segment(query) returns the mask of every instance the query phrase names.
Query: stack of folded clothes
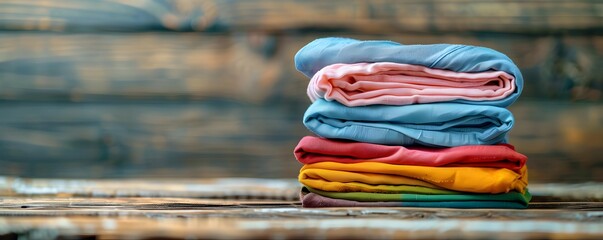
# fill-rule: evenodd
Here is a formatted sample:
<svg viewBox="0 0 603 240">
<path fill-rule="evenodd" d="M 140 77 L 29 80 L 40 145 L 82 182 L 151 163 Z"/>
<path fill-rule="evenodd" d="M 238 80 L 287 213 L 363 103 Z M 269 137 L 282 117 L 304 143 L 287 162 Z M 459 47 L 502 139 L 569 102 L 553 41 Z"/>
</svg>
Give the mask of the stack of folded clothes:
<svg viewBox="0 0 603 240">
<path fill-rule="evenodd" d="M 303 184 L 301 200 L 304 207 L 394 206 L 472 208 L 526 208 L 531 197 L 527 189 L 527 157 L 515 151 L 513 146 L 507 143 L 507 134 L 514 124 L 513 115 L 506 108 L 518 98 L 524 84 L 519 68 L 505 55 L 489 48 L 472 46 L 444 44 L 426 45 L 403 45 L 389 41 L 364 41 L 342 38 L 325 38 L 315 40 L 301 49 L 295 56 L 296 68 L 311 79 L 308 88 L 308 95 L 313 102 L 304 115 L 303 124 L 319 137 L 305 136 L 295 149 L 295 156 L 303 165 L 298 180 Z"/>
</svg>

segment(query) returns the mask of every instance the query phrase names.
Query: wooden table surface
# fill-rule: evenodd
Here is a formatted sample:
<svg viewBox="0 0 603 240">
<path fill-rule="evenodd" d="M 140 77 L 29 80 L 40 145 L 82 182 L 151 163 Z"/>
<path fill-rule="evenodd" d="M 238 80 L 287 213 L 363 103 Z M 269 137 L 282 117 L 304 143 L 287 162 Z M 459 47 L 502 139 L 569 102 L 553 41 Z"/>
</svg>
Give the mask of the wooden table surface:
<svg viewBox="0 0 603 240">
<path fill-rule="evenodd" d="M 327 238 L 346 239 L 373 238 L 385 239 L 392 238 L 461 238 L 534 239 L 551 238 L 555 239 L 580 238 L 603 239 L 603 185 L 598 183 L 568 184 L 531 184 L 530 189 L 535 197 L 527 210 L 404 208 L 339 208 L 303 209 L 297 199 L 299 186 L 295 179 L 135 179 L 87 180 L 31 179 L 0 177 L 0 239 L 15 239 L 23 237 L 31 239 L 66 238 L 91 238 L 96 239 L 119 238 L 139 239 L 160 238 L 178 239 L 182 238 L 253 239 Z"/>
</svg>

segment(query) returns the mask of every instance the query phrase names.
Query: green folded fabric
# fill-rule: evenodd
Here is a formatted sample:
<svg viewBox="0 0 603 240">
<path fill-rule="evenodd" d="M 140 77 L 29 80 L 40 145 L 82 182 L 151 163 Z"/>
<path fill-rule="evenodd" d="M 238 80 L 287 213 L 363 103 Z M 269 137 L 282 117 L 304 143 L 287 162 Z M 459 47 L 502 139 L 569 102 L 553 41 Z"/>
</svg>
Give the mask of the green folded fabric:
<svg viewBox="0 0 603 240">
<path fill-rule="evenodd" d="M 304 186 L 308 191 L 326 197 L 336 199 L 342 199 L 361 202 L 439 202 L 462 201 L 496 201 L 517 202 L 527 206 L 532 196 L 526 189 L 525 195 L 518 192 L 512 192 L 501 194 L 474 194 L 458 192 L 455 194 L 416 194 L 394 193 L 379 193 L 357 192 L 331 192 L 318 190 L 305 186 Z"/>
</svg>

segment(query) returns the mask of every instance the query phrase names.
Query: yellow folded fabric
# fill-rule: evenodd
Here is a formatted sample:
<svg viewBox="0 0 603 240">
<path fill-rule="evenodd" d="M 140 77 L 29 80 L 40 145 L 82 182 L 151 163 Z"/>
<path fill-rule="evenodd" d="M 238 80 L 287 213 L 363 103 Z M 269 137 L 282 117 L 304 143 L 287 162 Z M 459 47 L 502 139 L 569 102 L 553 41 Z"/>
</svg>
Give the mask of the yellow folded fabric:
<svg viewBox="0 0 603 240">
<path fill-rule="evenodd" d="M 454 167 L 435 167 L 404 165 L 397 165 L 373 162 L 367 162 L 348 164 L 332 162 L 321 162 L 305 165 L 300 171 L 299 180 L 302 184 L 318 190 L 337 192 L 370 192 L 399 193 L 408 192 L 411 186 L 431 189 L 431 194 L 446 194 L 447 190 L 477 193 L 490 193 L 495 194 L 508 192 L 513 190 L 524 193 L 528 182 L 527 177 L 527 167 L 523 167 L 519 173 L 503 168 Z"/>
</svg>

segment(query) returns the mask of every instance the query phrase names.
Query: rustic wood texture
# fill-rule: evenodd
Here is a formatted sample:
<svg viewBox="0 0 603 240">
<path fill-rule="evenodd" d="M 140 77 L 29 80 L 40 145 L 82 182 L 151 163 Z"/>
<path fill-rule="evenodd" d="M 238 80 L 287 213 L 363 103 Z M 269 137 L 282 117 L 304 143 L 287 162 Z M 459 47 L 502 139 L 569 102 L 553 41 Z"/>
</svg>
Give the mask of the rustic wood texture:
<svg viewBox="0 0 603 240">
<path fill-rule="evenodd" d="M 123 33 L 102 34 L 98 33 L 68 34 L 25 32 L 0 33 L 0 100 L 23 101 L 42 100 L 83 101 L 156 100 L 184 100 L 225 99 L 255 103 L 267 103 L 273 101 L 306 102 L 305 89 L 309 80 L 294 69 L 293 57 L 297 50 L 314 39 L 329 34 L 289 35 L 271 35 L 259 33 L 240 33 L 231 35 L 183 33 L 178 34 L 156 33 L 129 34 Z M 582 100 L 603 100 L 603 69 L 597 66 L 603 65 L 603 36 L 546 37 L 483 35 L 479 36 L 463 35 L 417 35 L 403 34 L 373 35 L 337 34 L 360 39 L 388 39 L 408 44 L 453 43 L 486 46 L 503 52 L 510 56 L 521 69 L 525 79 L 524 98 L 537 97 Z"/>
<path fill-rule="evenodd" d="M 257 1 L 163 0 L 143 1 L 127 0 L 95 1 L 59 0 L 42 1 L 28 0 L 2 0 L 0 4 L 0 28 L 7 30 L 93 31 L 136 31 L 159 30 L 188 31 L 231 31 L 235 30 L 288 31 L 295 29 L 341 30 L 372 33 L 393 32 L 472 32 L 540 33 L 590 32 L 603 30 L 603 14 L 599 10 L 603 5 L 600 1 L 592 0 L 563 1 L 549 0 L 514 1 L 457 0 L 437 1 L 396 0 L 374 1 L 361 0 L 353 1 L 343 0 L 329 1 L 269 0 Z"/>
<path fill-rule="evenodd" d="M 31 239 L 74 238 L 113 239 L 239 239 L 365 239 L 369 238 L 392 239 L 546 239 L 601 239 L 603 225 L 599 222 L 581 222 L 546 220 L 498 220 L 487 217 L 482 218 L 458 219 L 399 219 L 393 215 L 391 219 L 360 218 L 356 215 L 350 215 L 348 210 L 340 209 L 340 218 L 315 219 L 309 220 L 304 217 L 292 218 L 281 212 L 289 209 L 277 209 L 274 215 L 265 214 L 272 218 L 260 219 L 250 219 L 246 216 L 225 218 L 167 218 L 151 219 L 147 217 L 109 216 L 94 217 L 84 216 L 54 217 L 0 217 L 0 236 L 10 239 L 27 238 Z M 363 211 L 357 215 L 367 215 L 367 212 L 372 212 L 382 218 L 389 213 L 392 209 L 376 209 L 372 211 Z M 308 212 L 328 212 L 333 210 L 301 211 L 302 215 Z M 418 212 L 417 216 L 425 216 Z"/>
<path fill-rule="evenodd" d="M 45 177 L 176 177 L 220 177 L 229 176 L 252 177 L 294 177 L 301 166 L 293 156 L 292 150 L 302 136 L 308 134 L 300 120 L 306 105 L 285 105 L 281 104 L 257 105 L 228 102 L 211 101 L 198 103 L 175 102 L 135 103 L 41 103 L 0 103 L 0 166 L 0 174 Z"/>
<path fill-rule="evenodd" d="M 98 180 L 24 179 L 4 177 L 0 181 L 0 236 L 9 239 L 21 237 L 38 239 L 62 237 L 123 238 L 197 238 L 242 239 L 275 238 L 283 239 L 298 238 L 345 239 L 366 238 L 368 233 L 373 238 L 417 238 L 428 239 L 439 238 L 540 239 L 544 238 L 571 239 L 583 238 L 594 239 L 603 237 L 603 185 L 595 183 L 530 185 L 535 197 L 527 210 L 474 209 L 470 210 L 417 208 L 343 208 L 303 209 L 295 199 L 287 199 L 300 189 L 295 180 L 237 179 L 173 180 L 167 179 L 162 181 L 136 179 L 124 180 Z M 258 200 L 258 192 L 269 196 Z M 232 193 L 240 190 L 237 197 L 233 197 Z"/>
<path fill-rule="evenodd" d="M 271 177 L 288 178 L 297 176 L 301 164 L 296 161 L 292 152 L 300 137 L 311 134 L 300 122 L 308 103 L 293 103 L 279 102 L 259 105 L 224 101 L 209 101 L 197 102 L 131 102 L 99 103 L 42 102 L 0 103 L 0 174 L 33 177 L 69 177 L 73 178 L 130 177 Z M 530 182 L 564 182 L 603 181 L 603 167 L 599 152 L 603 145 L 603 107 L 601 103 L 574 103 L 562 101 L 541 101 L 522 99 L 510 108 L 516 119 L 516 124 L 510 134 L 510 142 L 516 146 L 518 151 L 529 157 Z"/>
<path fill-rule="evenodd" d="M 529 177 L 531 181 L 540 182 L 558 182 L 603 181 L 603 163 L 599 153 L 603 146 L 603 105 L 554 101 L 520 101 L 509 108 L 516 118 L 516 122 L 510 134 L 510 143 L 516 145 L 516 150 L 528 156 Z"/>
<path fill-rule="evenodd" d="M 254 43 L 246 36 L 236 36 L 214 35 L 153 33 L 147 34 L 77 34 L 73 35 L 38 33 L 1 33 L 0 38 L 0 50 L 2 54 L 0 61 L 0 99 L 17 100 L 60 100 L 81 101 L 88 100 L 153 99 L 170 100 L 177 99 L 192 100 L 212 98 L 237 100 L 247 102 L 265 102 L 272 97 L 286 97 L 292 89 L 285 93 L 281 92 L 291 86 L 290 82 L 300 81 L 301 77 L 291 78 L 292 73 L 284 74 L 284 69 L 292 70 L 292 51 L 280 52 L 274 57 L 270 49 L 263 51 L 262 48 L 274 48 L 271 37 L 266 36 Z"/>
<path fill-rule="evenodd" d="M 171 198 L 198 198 L 231 200 L 235 199 L 242 200 L 284 200 L 291 201 L 297 199 L 301 185 L 294 179 L 223 178 L 159 179 L 65 179 L 39 179 L 21 178 L 0 176 L 0 196 L 7 197 L 35 197 L 39 199 L 46 197 L 77 198 L 87 197 L 104 198 L 116 198 L 139 197 L 150 198 L 154 197 Z M 588 183 L 566 184 L 562 183 L 530 184 L 529 189 L 536 202 L 603 202 L 603 184 L 595 182 Z"/>
<path fill-rule="evenodd" d="M 565 1 L 549 0 L 514 1 L 492 0 L 319 1 L 275 0 L 252 1 L 168 0 L 139 1 L 133 0 L 82 1 L 72 0 L 0 0 L 0 201 L 0 239 L 99 238 L 166 239 L 290 239 L 313 238 L 358 239 L 363 238 L 400 239 L 468 238 L 479 239 L 603 239 L 603 185 L 597 182 L 569 184 L 540 184 L 536 182 L 564 182 L 603 181 L 603 169 L 598 152 L 603 148 L 603 77 L 603 11 L 603 2 L 592 0 Z M 304 94 L 308 80 L 293 69 L 293 55 L 301 47 L 315 38 L 332 35 L 366 39 L 388 39 L 408 44 L 455 43 L 487 46 L 508 54 L 521 68 L 527 83 L 522 99 L 510 108 L 518 119 L 510 139 L 519 151 L 529 156 L 531 203 L 528 210 L 384 208 L 359 208 L 301 209 L 297 197 L 300 186 L 294 178 L 300 166 L 290 153 L 300 137 L 310 133 L 301 125 L 301 117 L 309 102 Z M 205 179 L 222 176 L 281 178 L 288 179 Z M 31 179 L 2 176 L 89 178 L 83 179 Z M 120 179 L 90 180 L 111 177 Z"/>
<path fill-rule="evenodd" d="M 247 178 L 231 178 L 205 179 L 201 178 L 189 179 L 119 179 L 97 180 L 59 179 L 29 179 L 0 176 L 0 196 L 7 197 L 39 196 L 62 197 L 140 197 L 195 198 L 222 199 L 251 199 L 296 200 L 299 194 L 300 186 L 295 179 L 269 179 Z"/>
</svg>

